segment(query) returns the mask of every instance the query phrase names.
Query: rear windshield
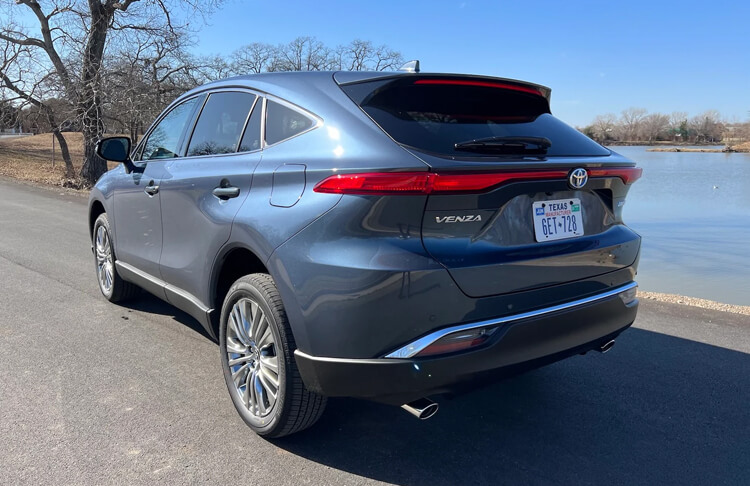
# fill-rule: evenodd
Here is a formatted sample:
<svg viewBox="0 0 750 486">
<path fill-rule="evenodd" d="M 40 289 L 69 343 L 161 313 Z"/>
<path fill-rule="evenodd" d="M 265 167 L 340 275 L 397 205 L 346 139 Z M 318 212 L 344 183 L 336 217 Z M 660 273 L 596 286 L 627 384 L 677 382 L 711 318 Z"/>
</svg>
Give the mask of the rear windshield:
<svg viewBox="0 0 750 486">
<path fill-rule="evenodd" d="M 479 78 L 423 78 L 411 76 L 394 80 L 379 80 L 340 86 L 380 127 L 399 143 L 424 151 L 459 157 L 498 156 L 493 150 L 475 150 L 457 149 L 454 145 L 476 140 L 511 141 L 515 138 L 545 138 L 551 143 L 546 149 L 546 156 L 602 156 L 611 154 L 608 150 L 551 115 L 547 99 L 528 87 L 500 81 L 492 82 Z M 517 153 L 522 156 L 525 150 L 521 149 Z"/>
</svg>

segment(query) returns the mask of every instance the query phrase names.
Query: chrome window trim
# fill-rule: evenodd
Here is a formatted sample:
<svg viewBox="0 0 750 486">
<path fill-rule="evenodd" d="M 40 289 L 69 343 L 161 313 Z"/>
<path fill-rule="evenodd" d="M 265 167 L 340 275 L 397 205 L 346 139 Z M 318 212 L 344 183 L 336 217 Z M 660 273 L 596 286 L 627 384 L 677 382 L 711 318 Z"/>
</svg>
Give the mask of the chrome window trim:
<svg viewBox="0 0 750 486">
<path fill-rule="evenodd" d="M 549 307 L 514 315 L 493 319 L 459 325 L 436 331 L 414 341 L 386 355 L 385 358 L 411 358 L 441 338 L 454 333 L 484 327 L 495 326 L 525 319 L 537 317 L 556 312 L 592 303 L 612 297 L 637 287 L 636 281 L 597 295 Z"/>
</svg>

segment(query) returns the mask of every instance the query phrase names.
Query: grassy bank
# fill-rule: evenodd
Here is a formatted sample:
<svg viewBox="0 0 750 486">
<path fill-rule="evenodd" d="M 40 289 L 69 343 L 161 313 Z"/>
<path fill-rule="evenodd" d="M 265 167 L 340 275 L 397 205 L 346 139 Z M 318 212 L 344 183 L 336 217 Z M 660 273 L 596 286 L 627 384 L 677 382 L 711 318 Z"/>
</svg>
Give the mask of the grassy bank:
<svg viewBox="0 0 750 486">
<path fill-rule="evenodd" d="M 696 146 L 706 145 L 715 146 L 721 144 L 713 143 L 690 143 L 668 142 L 659 141 L 661 142 L 608 142 L 604 144 L 607 146 L 646 146 L 653 147 L 646 150 L 650 152 L 683 152 L 706 153 L 750 153 L 750 142 L 746 142 L 734 145 L 728 145 L 723 148 L 696 148 Z"/>
<path fill-rule="evenodd" d="M 746 149 L 738 149 L 730 148 L 726 147 L 722 149 L 714 149 L 692 148 L 671 147 L 667 147 L 663 148 L 659 147 L 660 148 L 651 148 L 646 150 L 649 152 L 684 152 L 707 153 L 727 153 L 750 152 L 750 150 Z"/>
<path fill-rule="evenodd" d="M 61 155 L 59 145 L 55 139 L 53 155 L 53 137 L 51 133 L 37 135 L 0 139 L 0 175 L 39 184 L 78 188 L 83 185 L 80 179 L 66 179 L 65 174 L 65 165 Z M 75 169 L 75 174 L 79 173 L 83 159 L 83 142 L 81 133 L 73 132 L 64 132 L 64 136 L 68 146 Z M 118 164 L 110 163 L 110 169 Z"/>
</svg>

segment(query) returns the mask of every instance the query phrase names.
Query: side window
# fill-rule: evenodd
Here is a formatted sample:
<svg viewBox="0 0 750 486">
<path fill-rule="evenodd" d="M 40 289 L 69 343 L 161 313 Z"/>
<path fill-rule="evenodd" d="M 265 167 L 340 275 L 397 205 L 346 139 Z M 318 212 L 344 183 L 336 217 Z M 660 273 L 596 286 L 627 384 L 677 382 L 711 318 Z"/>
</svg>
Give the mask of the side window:
<svg viewBox="0 0 750 486">
<path fill-rule="evenodd" d="M 169 158 L 173 158 L 178 156 L 179 145 L 181 136 L 185 126 L 190 119 L 196 104 L 204 98 L 199 96 L 190 99 L 172 109 L 158 124 L 150 134 L 144 145 L 141 160 L 147 160 Z"/>
<path fill-rule="evenodd" d="M 261 125 L 263 109 L 262 103 L 263 99 L 259 98 L 252 112 L 240 144 L 239 152 L 242 152 L 260 150 L 261 146 Z"/>
<path fill-rule="evenodd" d="M 211 94 L 199 117 L 188 147 L 187 156 L 197 156 L 232 153 L 236 152 L 241 135 L 256 96 L 250 93 L 238 92 L 220 92 Z"/>
<path fill-rule="evenodd" d="M 266 107 L 266 129 L 265 138 L 266 144 L 271 145 L 290 138 L 311 128 L 314 123 L 310 118 L 296 111 L 281 104 L 267 100 Z"/>
</svg>

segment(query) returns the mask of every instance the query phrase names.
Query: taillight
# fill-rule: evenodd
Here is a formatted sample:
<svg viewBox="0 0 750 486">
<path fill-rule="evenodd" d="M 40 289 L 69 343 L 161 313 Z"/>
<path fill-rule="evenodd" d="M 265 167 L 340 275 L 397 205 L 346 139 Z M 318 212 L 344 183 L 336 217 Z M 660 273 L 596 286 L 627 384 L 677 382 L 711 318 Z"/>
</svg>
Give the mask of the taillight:
<svg viewBox="0 0 750 486">
<path fill-rule="evenodd" d="M 631 184 L 638 180 L 642 175 L 643 169 L 638 167 L 616 167 L 612 168 L 599 168 L 589 169 L 589 177 L 618 177 L 626 184 Z"/>
<path fill-rule="evenodd" d="M 517 172 L 470 174 L 441 174 L 422 172 L 380 173 L 364 173 L 342 174 L 329 177 L 318 183 L 314 188 L 314 192 L 341 194 L 370 195 L 398 195 L 444 193 L 483 192 L 501 184 L 513 180 L 552 179 L 559 179 L 567 176 L 568 170 L 553 170 L 551 171 Z"/>
<path fill-rule="evenodd" d="M 445 336 L 432 343 L 416 354 L 417 357 L 421 357 L 467 350 L 484 344 L 496 330 L 497 328 L 479 328 L 453 333 Z"/>
<path fill-rule="evenodd" d="M 514 181 L 567 179 L 569 173 L 568 169 L 483 173 L 440 173 L 418 172 L 360 173 L 341 174 L 328 177 L 316 185 L 313 190 L 320 193 L 363 195 L 415 195 L 461 193 L 478 193 L 485 192 L 507 182 Z M 607 168 L 605 169 L 589 169 L 589 177 L 619 177 L 627 184 L 636 181 L 643 171 L 639 168 Z"/>
</svg>

